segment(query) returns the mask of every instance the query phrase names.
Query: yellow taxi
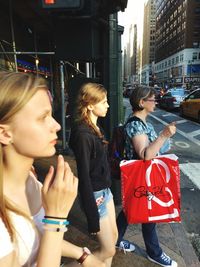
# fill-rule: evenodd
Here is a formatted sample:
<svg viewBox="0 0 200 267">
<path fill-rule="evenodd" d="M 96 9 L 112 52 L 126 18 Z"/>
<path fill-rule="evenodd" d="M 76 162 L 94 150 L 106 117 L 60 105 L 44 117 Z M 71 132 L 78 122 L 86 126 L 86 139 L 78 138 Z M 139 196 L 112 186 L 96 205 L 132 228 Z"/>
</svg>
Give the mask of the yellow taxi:
<svg viewBox="0 0 200 267">
<path fill-rule="evenodd" d="M 180 115 L 183 116 L 187 116 L 198 120 L 199 124 L 200 122 L 200 88 L 191 93 L 187 96 L 185 98 L 180 104 Z"/>
</svg>

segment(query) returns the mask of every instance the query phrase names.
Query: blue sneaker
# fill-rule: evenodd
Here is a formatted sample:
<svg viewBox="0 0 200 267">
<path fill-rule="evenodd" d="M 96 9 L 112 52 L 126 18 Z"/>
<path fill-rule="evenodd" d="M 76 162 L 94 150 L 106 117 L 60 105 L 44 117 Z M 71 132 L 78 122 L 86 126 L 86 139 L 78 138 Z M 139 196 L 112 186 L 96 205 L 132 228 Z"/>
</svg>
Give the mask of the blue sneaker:
<svg viewBox="0 0 200 267">
<path fill-rule="evenodd" d="M 124 251 L 124 253 L 129 252 L 133 252 L 135 250 L 135 246 L 130 242 L 127 240 L 123 240 L 117 245 L 116 246 L 117 248 Z"/>
<path fill-rule="evenodd" d="M 147 258 L 151 261 L 158 264 L 159 265 L 165 267 L 176 267 L 178 266 L 177 262 L 174 261 L 168 256 L 163 252 L 158 258 L 154 259 L 147 255 Z"/>
</svg>

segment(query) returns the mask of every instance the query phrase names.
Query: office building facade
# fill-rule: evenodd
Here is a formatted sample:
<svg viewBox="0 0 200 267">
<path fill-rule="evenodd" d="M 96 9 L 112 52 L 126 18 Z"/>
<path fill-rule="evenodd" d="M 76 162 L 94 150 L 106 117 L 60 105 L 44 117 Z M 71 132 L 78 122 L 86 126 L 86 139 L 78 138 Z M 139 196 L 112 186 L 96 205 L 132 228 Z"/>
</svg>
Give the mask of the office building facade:
<svg viewBox="0 0 200 267">
<path fill-rule="evenodd" d="M 156 0 L 156 47 L 155 56 L 155 74 L 156 82 L 161 85 L 166 87 L 183 86 L 189 88 L 200 85 L 200 0 Z"/>
</svg>

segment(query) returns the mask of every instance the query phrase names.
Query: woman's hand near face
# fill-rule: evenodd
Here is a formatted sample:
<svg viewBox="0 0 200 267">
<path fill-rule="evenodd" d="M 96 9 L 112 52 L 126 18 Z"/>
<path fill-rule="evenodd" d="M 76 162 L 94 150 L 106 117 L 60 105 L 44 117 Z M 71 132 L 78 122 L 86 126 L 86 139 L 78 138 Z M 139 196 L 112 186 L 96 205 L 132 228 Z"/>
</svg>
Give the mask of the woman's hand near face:
<svg viewBox="0 0 200 267">
<path fill-rule="evenodd" d="M 176 126 L 175 122 L 173 122 L 171 123 L 165 127 L 161 133 L 161 137 L 162 136 L 166 138 L 169 138 L 175 134 L 176 132 Z"/>
<path fill-rule="evenodd" d="M 51 216 L 63 217 L 67 217 L 77 195 L 78 180 L 73 174 L 68 164 L 69 163 L 64 162 L 63 156 L 59 155 L 58 158 L 57 167 L 55 177 L 54 174 L 54 168 L 51 166 L 47 175 L 44 182 L 42 190 L 42 196 L 43 206 L 45 210 L 45 214 Z"/>
</svg>

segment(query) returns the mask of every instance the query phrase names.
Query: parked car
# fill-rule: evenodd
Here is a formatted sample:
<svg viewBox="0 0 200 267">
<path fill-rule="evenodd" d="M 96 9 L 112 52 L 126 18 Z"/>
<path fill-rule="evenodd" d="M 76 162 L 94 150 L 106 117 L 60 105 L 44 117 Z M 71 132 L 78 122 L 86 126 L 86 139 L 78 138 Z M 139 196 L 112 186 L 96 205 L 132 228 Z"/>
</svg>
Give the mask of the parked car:
<svg viewBox="0 0 200 267">
<path fill-rule="evenodd" d="M 170 89 L 160 98 L 159 103 L 159 107 L 170 110 L 172 110 L 176 108 L 179 108 L 181 100 L 182 102 L 184 98 L 185 98 L 187 94 L 184 88 L 174 88 Z"/>
<path fill-rule="evenodd" d="M 199 124 L 200 122 L 200 89 L 198 89 L 194 91 L 187 96 L 185 98 L 180 104 L 180 115 L 183 116 L 187 116 L 198 120 Z"/>
</svg>

